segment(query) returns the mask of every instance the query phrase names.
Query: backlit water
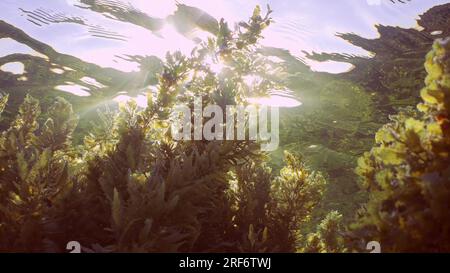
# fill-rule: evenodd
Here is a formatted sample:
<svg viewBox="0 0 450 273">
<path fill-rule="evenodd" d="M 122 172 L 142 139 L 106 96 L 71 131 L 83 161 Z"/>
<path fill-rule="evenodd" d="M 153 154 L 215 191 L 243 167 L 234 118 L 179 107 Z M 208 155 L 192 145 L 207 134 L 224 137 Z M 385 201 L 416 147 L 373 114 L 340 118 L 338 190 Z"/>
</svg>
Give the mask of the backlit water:
<svg viewBox="0 0 450 273">
<path fill-rule="evenodd" d="M 139 65 L 125 57 L 129 55 L 152 56 L 163 57 L 166 52 L 178 50 L 187 53 L 195 46 L 196 40 L 206 37 L 206 33 L 197 29 L 192 29 L 185 33 L 181 33 L 167 19 L 176 11 L 176 1 L 168 0 L 131 0 L 127 1 L 115 0 L 2 0 L 0 4 L 0 19 L 14 26 L 33 38 L 54 48 L 57 52 L 75 56 L 86 62 L 93 63 L 103 67 L 110 67 L 124 72 L 139 71 Z M 372 38 L 377 37 L 376 24 L 414 28 L 419 14 L 436 5 L 450 2 L 443 0 L 415 0 L 404 3 L 393 3 L 389 0 L 274 0 L 268 1 L 252 0 L 246 1 L 230 0 L 222 1 L 187 0 L 180 3 L 200 8 L 217 19 L 224 18 L 231 23 L 246 19 L 257 4 L 264 6 L 268 3 L 274 11 L 273 17 L 276 23 L 264 33 L 263 45 L 289 50 L 291 55 L 301 59 L 315 71 L 323 71 L 333 73 L 345 72 L 352 68 L 351 64 L 328 61 L 322 63 L 303 58 L 306 52 L 336 52 L 367 56 L 371 54 L 335 36 L 338 33 L 355 33 L 363 37 Z M 58 90 L 79 96 L 89 96 L 92 85 L 101 88 L 101 84 L 91 77 L 84 77 L 88 84 L 68 82 L 54 87 Z M 25 45 L 4 37 L 0 42 L 0 58 L 15 53 L 23 53 L 46 57 Z M 2 66 L 2 70 L 17 74 L 24 73 L 24 66 L 19 62 L 12 62 Z M 300 105 L 294 101 L 277 98 L 280 105 L 295 106 Z M 65 69 L 53 68 L 52 73 L 63 74 Z"/>
</svg>

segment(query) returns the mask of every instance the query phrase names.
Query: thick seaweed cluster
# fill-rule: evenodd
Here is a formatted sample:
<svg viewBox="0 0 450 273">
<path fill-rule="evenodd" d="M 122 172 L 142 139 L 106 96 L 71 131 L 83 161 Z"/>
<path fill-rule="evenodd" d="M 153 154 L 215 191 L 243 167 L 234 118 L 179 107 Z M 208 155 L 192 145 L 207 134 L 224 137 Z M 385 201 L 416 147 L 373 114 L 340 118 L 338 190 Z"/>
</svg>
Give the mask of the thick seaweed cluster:
<svg viewBox="0 0 450 273">
<path fill-rule="evenodd" d="M 378 240 L 381 244 L 384 251 L 400 252 L 407 251 L 450 251 L 450 216 L 449 212 L 450 194 L 450 39 L 436 41 L 431 52 L 427 56 L 425 66 L 428 73 L 426 80 L 426 87 L 421 91 L 422 103 L 418 105 L 419 113 L 402 113 L 392 118 L 392 122 L 385 125 L 376 135 L 376 145 L 372 150 L 359 159 L 357 171 L 362 178 L 362 184 L 370 193 L 370 199 L 358 220 L 352 227 L 355 236 L 368 240 Z"/>
<path fill-rule="evenodd" d="M 134 103 L 124 105 L 119 114 L 103 113 L 104 126 L 98 126 L 96 132 L 86 137 L 84 145 L 77 147 L 70 141 L 77 122 L 70 104 L 63 99 L 58 99 L 48 111 L 48 118 L 43 124 L 39 121 L 42 116 L 38 101 L 28 95 L 11 127 L 0 135 L 0 251 L 53 252 L 65 251 L 66 243 L 74 240 L 80 242 L 86 252 L 201 252 L 205 251 L 272 252 L 314 251 L 309 238 L 320 240 L 320 251 L 339 252 L 340 248 L 328 247 L 325 241 L 335 236 L 336 224 L 329 224 L 342 217 L 336 213 L 329 216 L 314 235 L 302 236 L 302 229 L 310 220 L 312 211 L 320 202 L 326 182 L 319 173 L 312 172 L 296 157 L 286 152 L 286 165 L 277 177 L 273 177 L 270 169 L 266 167 L 261 154 L 255 151 L 254 144 L 238 141 L 195 143 L 174 142 L 154 131 L 157 121 L 147 122 L 148 110 L 139 110 Z M 0 105 L 4 105 L 8 97 L 3 97 Z"/>
<path fill-rule="evenodd" d="M 77 118 L 68 102 L 60 98 L 49 108 L 42 112 L 38 101 L 28 94 L 9 128 L 0 134 L 0 251 L 55 252 L 65 251 L 68 241 L 78 241 L 83 247 L 82 251 L 99 252 L 201 252 L 212 251 L 253 252 L 296 251 L 302 249 L 307 236 L 302 236 L 304 224 L 310 220 L 312 211 L 320 201 L 324 190 L 325 180 L 319 173 L 312 172 L 295 156 L 286 153 L 286 165 L 275 178 L 265 164 L 265 156 L 258 148 L 257 143 L 249 141 L 174 141 L 170 134 L 170 111 L 177 101 L 189 103 L 191 96 L 202 96 L 204 101 L 222 105 L 242 101 L 246 91 L 242 84 L 242 77 L 252 72 L 265 71 L 261 66 L 266 64 L 257 53 L 257 39 L 261 37 L 261 32 L 270 22 L 269 13 L 263 18 L 258 7 L 249 21 L 242 24 L 238 32 L 231 32 L 222 20 L 217 39 L 210 39 L 192 52 L 192 56 L 187 57 L 179 53 L 168 54 L 158 81 L 158 91 L 155 96 L 149 95 L 148 106 L 141 110 L 134 101 L 123 105 L 118 113 L 107 110 L 99 112 L 99 122 L 78 147 L 72 143 L 72 136 L 77 124 Z M 220 73 L 214 72 L 205 60 L 212 53 L 229 67 Z M 0 99 L 0 110 L 4 109 L 9 97 L 5 96 Z M 326 233 L 327 224 L 320 228 L 320 234 L 329 234 L 335 231 L 334 227 Z M 272 85 L 267 79 L 258 90 L 264 90 Z"/>
</svg>

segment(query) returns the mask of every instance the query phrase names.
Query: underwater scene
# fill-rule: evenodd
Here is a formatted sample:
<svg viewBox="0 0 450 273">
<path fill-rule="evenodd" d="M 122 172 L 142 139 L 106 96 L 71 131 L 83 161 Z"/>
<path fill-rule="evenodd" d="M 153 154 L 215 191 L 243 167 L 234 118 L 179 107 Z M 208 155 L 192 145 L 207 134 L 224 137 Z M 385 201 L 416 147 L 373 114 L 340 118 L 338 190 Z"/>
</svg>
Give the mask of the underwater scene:
<svg viewBox="0 0 450 273">
<path fill-rule="evenodd" d="M 450 252 L 450 0 L 209 0 L 0 0 L 0 252 L 167 253 L 383 253 Z"/>
</svg>

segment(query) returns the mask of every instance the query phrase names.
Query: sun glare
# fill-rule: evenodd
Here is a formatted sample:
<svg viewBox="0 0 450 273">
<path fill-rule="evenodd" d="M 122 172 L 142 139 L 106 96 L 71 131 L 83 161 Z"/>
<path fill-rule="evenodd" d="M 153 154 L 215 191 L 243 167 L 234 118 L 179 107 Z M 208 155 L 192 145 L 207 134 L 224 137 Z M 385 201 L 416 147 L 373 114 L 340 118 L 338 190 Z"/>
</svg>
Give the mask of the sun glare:
<svg viewBox="0 0 450 273">
<path fill-rule="evenodd" d="M 332 74 L 338 74 L 347 72 L 353 69 L 354 67 L 352 64 L 348 63 L 341 62 L 329 61 L 321 62 L 309 61 L 308 65 L 310 65 L 312 71 L 319 72 L 326 72 Z"/>
<path fill-rule="evenodd" d="M 121 95 L 117 96 L 112 100 L 118 103 L 126 103 L 131 101 L 135 101 L 138 106 L 142 108 L 146 108 L 147 106 L 147 96 L 143 95 L 139 95 L 135 97 L 133 97 L 126 95 Z"/>
<path fill-rule="evenodd" d="M 92 95 L 89 93 L 90 89 L 84 86 L 79 85 L 71 83 L 69 83 L 65 85 L 61 85 L 55 86 L 55 88 L 54 89 L 72 94 L 77 96 L 84 97 Z"/>
<path fill-rule="evenodd" d="M 216 74 L 220 74 L 225 67 L 225 65 L 219 60 L 215 60 L 211 57 L 207 57 L 204 62 L 204 63 L 210 67 L 211 71 L 215 73 Z"/>
<path fill-rule="evenodd" d="M 0 66 L 0 70 L 6 72 L 13 73 L 11 74 L 19 75 L 24 74 L 25 70 L 25 67 L 23 63 L 21 62 L 11 62 L 7 63 L 3 64 L 5 65 Z"/>
<path fill-rule="evenodd" d="M 268 97 L 250 98 L 248 98 L 247 101 L 252 104 L 268 106 L 277 107 L 283 107 L 290 108 L 297 107 L 302 105 L 302 103 L 297 100 L 296 99 L 284 96 L 276 95 L 272 95 Z"/>
<path fill-rule="evenodd" d="M 250 86 L 254 85 L 258 85 L 263 81 L 262 77 L 255 75 L 248 75 L 244 77 L 243 76 L 243 81 L 244 81 L 246 85 Z"/>
</svg>

